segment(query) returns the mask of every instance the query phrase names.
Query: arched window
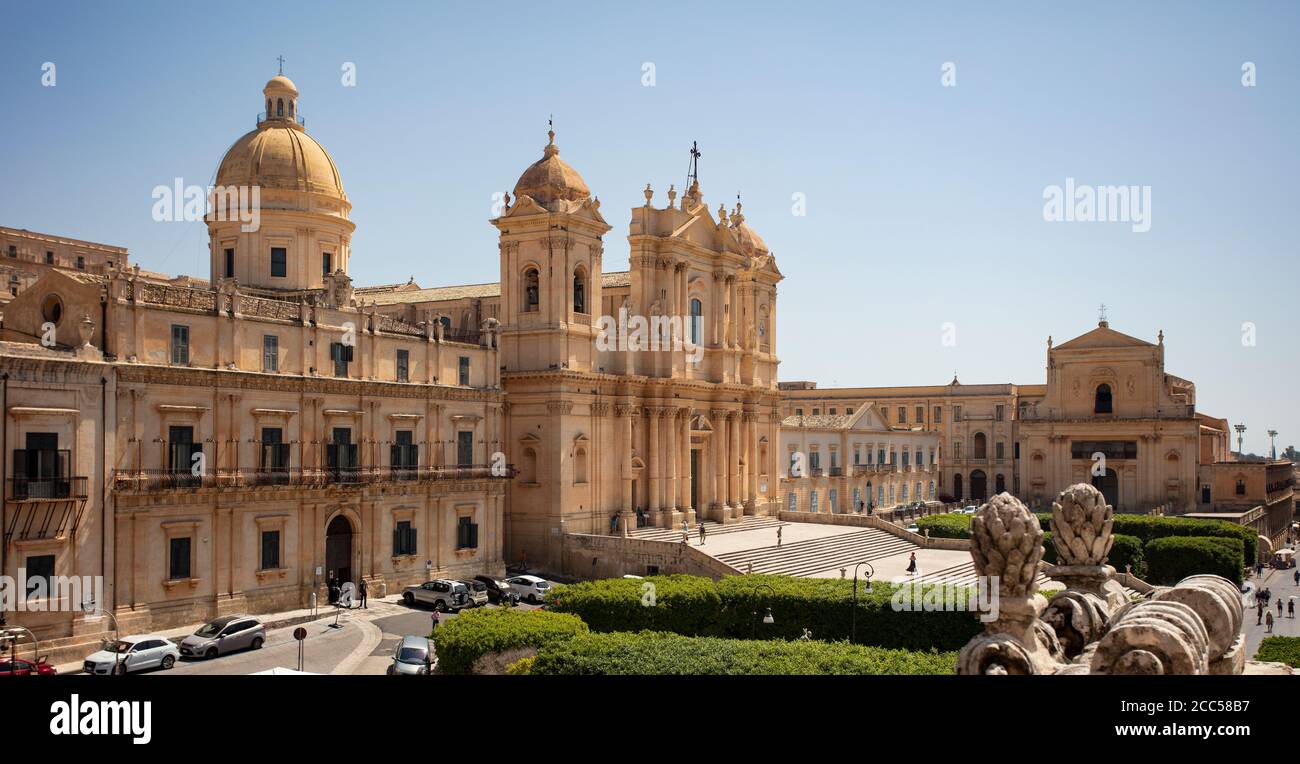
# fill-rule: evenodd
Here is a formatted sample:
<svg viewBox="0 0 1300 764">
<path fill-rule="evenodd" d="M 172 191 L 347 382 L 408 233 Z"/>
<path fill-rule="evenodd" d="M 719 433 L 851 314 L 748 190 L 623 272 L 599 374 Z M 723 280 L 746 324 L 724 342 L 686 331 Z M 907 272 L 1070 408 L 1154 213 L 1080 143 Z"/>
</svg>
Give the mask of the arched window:
<svg viewBox="0 0 1300 764">
<path fill-rule="evenodd" d="M 962 475 L 959 473 L 953 475 L 953 498 L 959 501 L 963 499 L 963 482 Z"/>
<path fill-rule="evenodd" d="M 573 311 L 576 313 L 586 313 L 586 304 L 585 273 L 580 269 L 575 272 L 573 280 Z"/>
<path fill-rule="evenodd" d="M 702 302 L 697 298 L 693 298 L 690 303 L 691 330 L 691 340 L 694 345 L 698 346 L 702 345 L 702 334 L 703 324 L 702 317 L 703 313 L 702 308 Z"/>
<path fill-rule="evenodd" d="M 289 109 L 288 113 L 291 118 L 294 112 L 294 101 L 291 99 L 289 102 Z"/>
<path fill-rule="evenodd" d="M 277 99 L 276 114 L 278 116 L 283 116 L 284 110 L 284 105 L 282 97 L 281 99 Z"/>
<path fill-rule="evenodd" d="M 1112 413 L 1113 409 L 1112 390 L 1108 384 L 1102 384 L 1097 387 L 1095 394 L 1095 398 L 1094 413 L 1101 414 L 1108 414 Z"/>
<path fill-rule="evenodd" d="M 973 439 L 972 458 L 977 459 L 987 459 L 987 439 L 984 433 L 980 433 L 976 433 Z"/>
<path fill-rule="evenodd" d="M 266 103 L 266 117 L 270 117 L 272 114 L 272 101 L 268 96 Z"/>
<path fill-rule="evenodd" d="M 529 267 L 525 272 L 523 280 L 524 294 L 524 303 L 523 308 L 524 312 L 535 312 L 539 310 L 539 275 L 537 269 Z"/>
<path fill-rule="evenodd" d="M 1244 479 L 1240 477 L 1236 479 L 1235 491 L 1237 496 L 1244 496 L 1246 492 L 1246 487 Z"/>
</svg>

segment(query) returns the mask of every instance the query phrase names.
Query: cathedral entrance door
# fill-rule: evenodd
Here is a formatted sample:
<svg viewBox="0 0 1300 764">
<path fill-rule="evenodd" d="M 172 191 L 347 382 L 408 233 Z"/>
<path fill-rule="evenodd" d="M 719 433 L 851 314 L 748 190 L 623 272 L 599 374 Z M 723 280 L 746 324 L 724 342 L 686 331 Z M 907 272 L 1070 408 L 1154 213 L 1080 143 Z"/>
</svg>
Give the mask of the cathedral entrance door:
<svg viewBox="0 0 1300 764">
<path fill-rule="evenodd" d="M 1105 475 L 1094 475 L 1091 479 L 1092 485 L 1102 492 L 1107 504 L 1111 505 L 1115 512 L 1120 512 L 1119 507 L 1118 496 L 1119 486 L 1117 474 L 1111 469 L 1106 469 Z"/>
</svg>

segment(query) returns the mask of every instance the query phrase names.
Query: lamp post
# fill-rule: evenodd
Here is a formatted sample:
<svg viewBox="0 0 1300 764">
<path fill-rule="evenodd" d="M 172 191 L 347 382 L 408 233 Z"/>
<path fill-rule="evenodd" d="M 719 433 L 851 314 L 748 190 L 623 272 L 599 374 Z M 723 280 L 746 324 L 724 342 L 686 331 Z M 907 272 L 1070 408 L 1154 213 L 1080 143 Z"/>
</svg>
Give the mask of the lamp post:
<svg viewBox="0 0 1300 764">
<path fill-rule="evenodd" d="M 109 610 L 102 610 L 100 613 L 109 617 L 113 625 L 114 639 L 113 643 L 114 653 L 114 675 L 118 675 L 121 665 L 121 654 L 118 648 L 117 644 L 120 640 L 120 630 L 114 614 Z M 97 606 L 94 598 L 83 602 L 83 612 L 90 612 Z"/>
<path fill-rule="evenodd" d="M 866 577 L 868 594 L 873 591 L 871 579 L 874 574 L 874 567 L 869 563 L 864 561 L 857 564 L 854 569 L 853 588 L 853 594 L 851 616 L 851 629 L 850 644 L 855 643 L 856 633 L 856 611 L 858 599 L 858 577 L 859 569 L 865 566 L 867 570 Z"/>
<path fill-rule="evenodd" d="M 1248 428 L 1243 424 L 1237 424 L 1233 426 L 1238 436 L 1238 453 L 1240 457 L 1243 453 L 1243 445 L 1242 447 L 1244 433 Z"/>
<path fill-rule="evenodd" d="M 765 610 L 762 620 L 764 624 L 771 625 L 775 623 L 770 604 Z M 758 612 L 758 608 L 755 604 L 755 608 L 752 612 L 752 619 L 753 623 L 752 630 L 752 637 L 757 639 Z M 760 583 L 754 587 L 755 592 L 760 587 L 766 587 L 771 594 L 774 599 L 776 595 L 775 589 L 770 584 Z"/>
<path fill-rule="evenodd" d="M 1275 440 L 1278 431 L 1271 429 L 1267 431 L 1267 433 L 1270 439 L 1271 460 L 1277 460 L 1277 456 Z"/>
</svg>

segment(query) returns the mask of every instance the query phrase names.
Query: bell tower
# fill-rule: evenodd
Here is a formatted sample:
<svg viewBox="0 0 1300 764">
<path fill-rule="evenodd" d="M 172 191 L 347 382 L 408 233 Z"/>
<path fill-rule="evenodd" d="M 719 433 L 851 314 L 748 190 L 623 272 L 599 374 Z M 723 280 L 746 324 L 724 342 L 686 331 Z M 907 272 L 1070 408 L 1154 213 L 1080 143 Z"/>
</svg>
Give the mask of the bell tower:
<svg viewBox="0 0 1300 764">
<path fill-rule="evenodd" d="M 599 212 L 600 204 L 577 171 L 560 158 L 552 129 L 542 158 L 526 169 L 515 185 L 513 202 L 507 194 L 503 214 L 491 221 L 499 230 L 501 301 L 501 358 L 505 371 L 593 370 L 602 297 L 601 290 L 603 235 L 611 229 Z"/>
</svg>

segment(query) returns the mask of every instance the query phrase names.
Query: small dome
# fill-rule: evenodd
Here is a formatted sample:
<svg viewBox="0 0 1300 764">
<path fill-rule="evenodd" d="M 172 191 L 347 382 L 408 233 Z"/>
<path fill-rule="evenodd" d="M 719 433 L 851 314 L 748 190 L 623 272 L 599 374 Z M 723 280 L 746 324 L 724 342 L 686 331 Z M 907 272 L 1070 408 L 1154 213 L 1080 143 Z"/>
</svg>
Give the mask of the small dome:
<svg viewBox="0 0 1300 764">
<path fill-rule="evenodd" d="M 281 74 L 268 81 L 264 89 L 265 94 L 272 91 L 281 92 L 288 92 L 296 96 L 299 92 L 292 80 Z"/>
<path fill-rule="evenodd" d="M 554 143 L 554 131 L 549 131 L 550 141 L 544 150 L 544 157 L 528 167 L 516 183 L 513 193 L 516 198 L 525 194 L 541 204 L 562 200 L 577 202 L 590 198 L 590 190 L 580 174 L 571 166 L 559 158 L 559 149 Z"/>
<path fill-rule="evenodd" d="M 751 227 L 746 224 L 741 205 L 738 201 L 736 207 L 730 218 L 736 238 L 744 253 L 751 256 L 755 255 L 768 254 L 769 250 L 765 242 Z"/>
</svg>

